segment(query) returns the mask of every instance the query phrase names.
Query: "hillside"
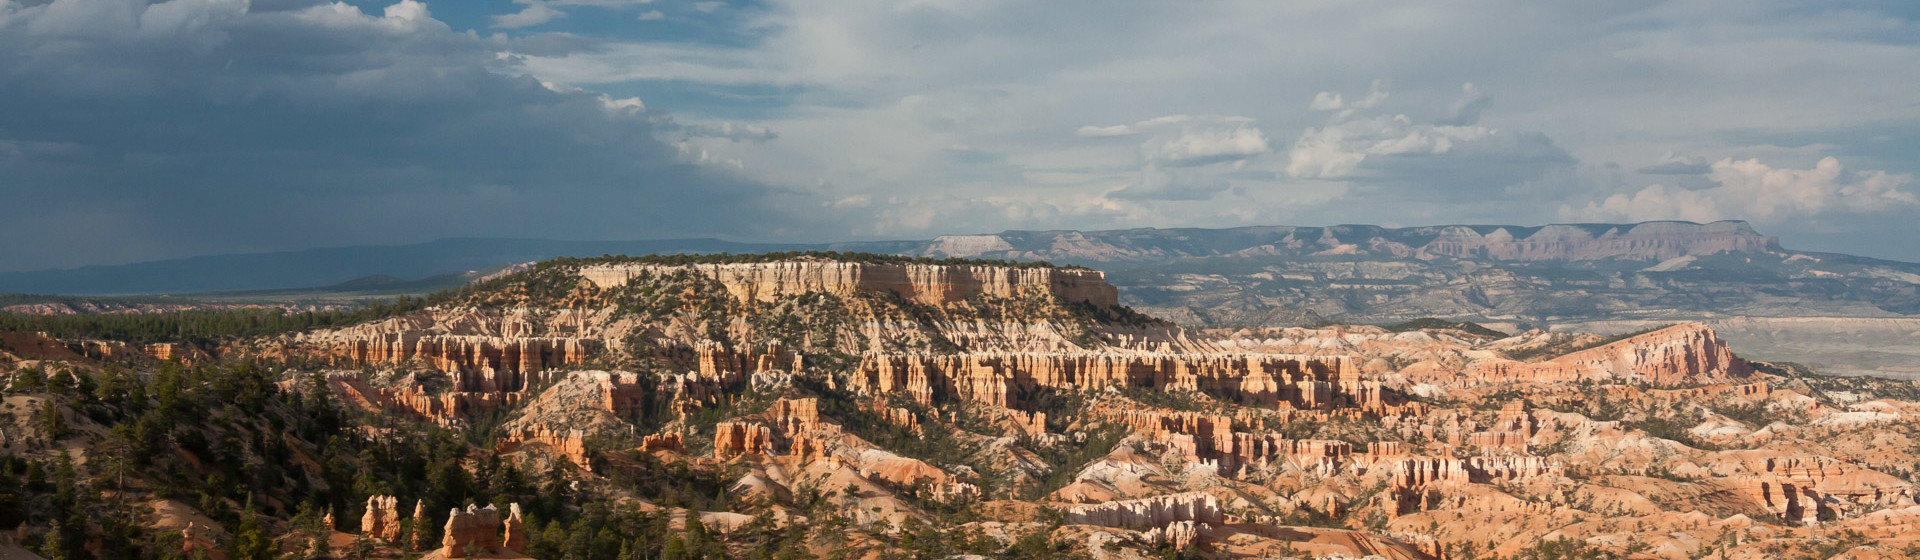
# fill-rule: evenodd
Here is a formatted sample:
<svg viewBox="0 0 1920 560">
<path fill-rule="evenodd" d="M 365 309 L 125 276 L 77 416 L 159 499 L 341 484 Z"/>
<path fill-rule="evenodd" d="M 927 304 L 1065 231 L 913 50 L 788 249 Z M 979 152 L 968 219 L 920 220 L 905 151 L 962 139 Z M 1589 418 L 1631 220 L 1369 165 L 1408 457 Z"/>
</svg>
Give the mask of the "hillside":
<svg viewBox="0 0 1920 560">
<path fill-rule="evenodd" d="M 387 558 L 947 558 L 953 556 L 1119 559 L 1368 556 L 1391 558 L 1766 557 L 1774 554 L 1887 558 L 1920 548 L 1912 466 L 1920 388 L 1906 382 L 1812 376 L 1791 366 L 1745 361 L 1707 325 L 1684 323 L 1615 337 L 1535 331 L 1509 335 L 1466 324 L 1428 320 L 1395 327 L 1185 329 L 1119 305 L 1101 271 L 1043 264 L 838 253 L 556 259 L 422 300 L 312 327 L 201 338 L 198 347 L 12 333 L 0 338 L 6 412 L 0 422 L 0 525 L 23 527 L 5 536 L 46 557 Z"/>
</svg>

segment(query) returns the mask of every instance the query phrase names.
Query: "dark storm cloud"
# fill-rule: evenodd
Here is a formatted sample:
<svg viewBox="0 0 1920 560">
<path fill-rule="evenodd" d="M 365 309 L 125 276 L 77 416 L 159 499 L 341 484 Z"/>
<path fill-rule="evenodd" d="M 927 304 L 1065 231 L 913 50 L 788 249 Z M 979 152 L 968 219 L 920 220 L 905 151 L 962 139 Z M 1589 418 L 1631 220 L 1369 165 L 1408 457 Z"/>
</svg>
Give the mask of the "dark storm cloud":
<svg viewBox="0 0 1920 560">
<path fill-rule="evenodd" d="M 690 162 L 681 148 L 655 137 L 661 120 L 650 118 L 635 100 L 618 100 L 509 73 L 477 34 L 453 32 L 410 1 L 370 15 L 342 4 L 282 5 L 271 11 L 250 11 L 246 1 L 184 0 L 150 5 L 137 1 L 59 0 L 38 6 L 0 3 L 0 73 L 0 197 L 11 202 L 0 206 L 0 269 L 20 269 L 213 252 L 421 240 L 449 236 L 514 236 L 584 238 L 767 234 L 753 224 L 792 222 L 768 219 L 773 198 L 791 196 Z"/>
</svg>

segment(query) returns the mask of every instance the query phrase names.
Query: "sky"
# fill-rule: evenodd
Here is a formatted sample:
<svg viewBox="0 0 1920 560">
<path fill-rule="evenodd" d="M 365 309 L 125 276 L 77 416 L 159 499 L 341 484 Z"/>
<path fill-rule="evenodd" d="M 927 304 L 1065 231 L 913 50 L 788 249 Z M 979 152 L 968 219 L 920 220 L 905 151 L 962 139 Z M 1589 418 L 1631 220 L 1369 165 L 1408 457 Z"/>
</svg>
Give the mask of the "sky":
<svg viewBox="0 0 1920 560">
<path fill-rule="evenodd" d="M 331 2 L 302 0 L 0 0 L 0 270 L 28 270 L 218 254 L 479 237 L 609 240 L 702 237 L 747 241 L 913 239 L 1004 230 L 1276 225 L 1614 222 L 1743 219 L 1792 247 L 1920 262 L 1920 2 L 1713 0 L 1586 2 L 1480 1 L 1015 2 L 996 0 L 512 0 Z"/>
</svg>

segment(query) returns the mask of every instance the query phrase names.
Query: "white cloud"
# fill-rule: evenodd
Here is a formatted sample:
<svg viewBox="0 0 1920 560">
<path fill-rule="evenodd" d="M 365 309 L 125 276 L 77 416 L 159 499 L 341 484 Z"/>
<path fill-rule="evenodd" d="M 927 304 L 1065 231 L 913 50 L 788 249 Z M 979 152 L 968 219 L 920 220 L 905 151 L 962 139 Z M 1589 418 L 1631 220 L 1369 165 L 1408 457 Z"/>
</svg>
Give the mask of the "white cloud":
<svg viewBox="0 0 1920 560">
<path fill-rule="evenodd" d="M 1083 126 L 1076 131 L 1077 135 L 1083 137 L 1106 137 L 1130 135 L 1134 133 L 1133 127 L 1125 125 L 1099 126 Z"/>
<path fill-rule="evenodd" d="M 1388 99 L 1389 94 L 1384 88 L 1384 80 L 1375 80 L 1371 85 L 1369 91 L 1365 97 L 1353 102 L 1347 102 L 1341 93 L 1328 91 L 1322 91 L 1316 94 L 1310 103 L 1309 108 L 1316 111 L 1338 111 L 1342 118 L 1359 109 L 1372 109 Z"/>
<path fill-rule="evenodd" d="M 1554 173 L 1569 169 L 1578 161 L 1540 133 L 1504 133 L 1494 127 L 1453 123 L 1477 123 L 1490 98 L 1471 83 L 1461 87 L 1461 94 L 1444 116 L 1434 122 L 1420 122 L 1404 113 L 1388 112 L 1379 107 L 1389 96 L 1377 81 L 1361 103 L 1345 103 L 1338 94 L 1322 92 L 1313 103 L 1316 109 L 1335 112 L 1323 126 L 1305 129 L 1288 150 L 1284 173 L 1293 179 L 1349 181 L 1399 188 L 1403 193 L 1430 200 L 1459 202 L 1476 199 L 1479 193 L 1501 192 L 1510 195 L 1541 189 L 1530 184 Z"/>
<path fill-rule="evenodd" d="M 529 4 L 519 12 L 493 16 L 493 27 L 512 29 L 535 26 L 545 24 L 554 20 L 566 17 L 565 13 L 539 1 Z"/>
<path fill-rule="evenodd" d="M 1267 153 L 1271 150 L 1265 135 L 1258 128 L 1240 123 L 1228 123 L 1221 125 L 1194 127 L 1183 127 L 1177 135 L 1156 138 L 1143 145 L 1143 152 L 1149 160 L 1172 166 L 1190 166 L 1240 160 Z"/>
<path fill-rule="evenodd" d="M 1288 174 L 1296 178 L 1315 179 L 1340 179 L 1358 175 L 1369 157 L 1405 155 L 1446 155 L 1458 144 L 1488 140 L 1498 136 L 1498 130 L 1477 126 L 1451 126 L 1414 123 L 1407 115 L 1396 114 L 1332 123 L 1324 127 L 1306 129 L 1289 152 Z"/>
<path fill-rule="evenodd" d="M 637 17 L 638 20 L 645 21 L 660 20 L 665 18 L 664 14 L 659 10 L 655 9 L 640 13 Z"/>
<path fill-rule="evenodd" d="M 1761 222 L 1777 222 L 1790 218 L 1849 213 L 1861 214 L 1903 210 L 1920 204 L 1920 198 L 1906 188 L 1914 184 L 1913 176 L 1874 170 L 1855 172 L 1846 171 L 1837 158 L 1825 157 L 1810 169 L 1776 168 L 1755 159 L 1740 160 L 1726 159 L 1713 163 L 1707 176 L 1716 186 L 1700 190 L 1685 190 L 1654 183 L 1634 193 L 1620 193 L 1582 207 L 1563 206 L 1562 215 L 1571 219 L 1634 220 L 1671 219 L 1706 221 L 1725 219 L 1743 219 Z"/>
<path fill-rule="evenodd" d="M 725 6 L 725 2 L 719 1 L 713 1 L 703 1 L 692 3 L 694 9 L 703 13 L 712 13 Z"/>
</svg>

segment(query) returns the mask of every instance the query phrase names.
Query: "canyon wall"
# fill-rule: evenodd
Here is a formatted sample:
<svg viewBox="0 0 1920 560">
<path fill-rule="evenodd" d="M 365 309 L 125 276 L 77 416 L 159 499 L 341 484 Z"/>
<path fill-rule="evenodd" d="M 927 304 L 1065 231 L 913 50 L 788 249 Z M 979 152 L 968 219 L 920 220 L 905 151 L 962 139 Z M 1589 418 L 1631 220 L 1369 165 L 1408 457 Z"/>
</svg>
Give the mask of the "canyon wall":
<svg viewBox="0 0 1920 560">
<path fill-rule="evenodd" d="M 1070 353 L 976 353 L 953 355 L 865 355 L 850 382 L 857 391 L 874 394 L 905 392 L 922 404 L 931 404 L 937 396 L 1009 407 L 1015 404 L 1011 395 L 1036 387 L 1058 389 L 1139 388 L 1206 392 L 1250 404 L 1288 403 L 1297 408 L 1311 409 L 1331 407 L 1336 397 L 1344 397 L 1358 407 L 1381 405 L 1379 386 L 1360 379 L 1360 373 L 1347 356 L 1310 356 L 1254 354 Z"/>
<path fill-rule="evenodd" d="M 691 271 L 717 280 L 736 297 L 748 301 L 766 301 L 784 296 L 818 292 L 846 296 L 862 291 L 891 291 L 920 304 L 939 305 L 956 302 L 977 295 L 1008 297 L 1033 293 L 1051 294 L 1071 302 L 1086 302 L 1102 308 L 1119 304 L 1117 290 L 1106 282 L 1104 273 L 1096 270 L 1031 267 L 1027 268 L 980 265 L 887 264 L 820 261 L 791 261 L 763 263 L 668 265 L 600 265 L 581 268 L 580 275 L 601 288 L 620 287 L 641 274 L 669 274 L 680 271 Z"/>
</svg>

